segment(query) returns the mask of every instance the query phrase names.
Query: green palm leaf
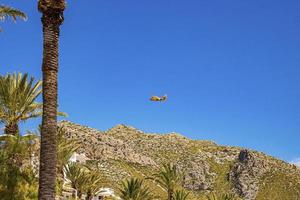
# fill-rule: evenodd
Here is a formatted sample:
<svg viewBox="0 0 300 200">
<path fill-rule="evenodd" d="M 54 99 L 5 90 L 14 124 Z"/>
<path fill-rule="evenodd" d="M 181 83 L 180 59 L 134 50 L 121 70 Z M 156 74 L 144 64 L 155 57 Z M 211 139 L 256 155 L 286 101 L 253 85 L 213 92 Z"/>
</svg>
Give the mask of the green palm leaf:
<svg viewBox="0 0 300 200">
<path fill-rule="evenodd" d="M 0 123 L 4 123 L 6 127 L 5 133 L 14 135 L 18 134 L 18 123 L 27 120 L 31 118 L 35 118 L 40 116 L 42 112 L 42 105 L 36 102 L 37 99 L 42 92 L 41 87 L 42 82 L 40 81 L 35 82 L 33 77 L 28 78 L 28 74 L 15 73 L 13 74 L 9 74 L 5 76 L 0 76 Z"/>
<path fill-rule="evenodd" d="M 148 179 L 151 179 L 158 183 L 166 192 L 167 190 L 168 200 L 170 200 L 173 198 L 175 189 L 179 186 L 181 185 L 183 179 L 183 175 L 179 172 L 176 166 L 170 163 L 168 164 L 164 164 L 158 173 L 152 175 L 152 177 L 148 177 Z"/>
<path fill-rule="evenodd" d="M 152 194 L 149 188 L 145 186 L 144 185 L 144 181 L 136 178 L 132 178 L 128 180 L 122 182 L 120 189 L 119 187 L 120 198 L 123 200 L 151 200 L 156 199 L 156 197 L 152 195 Z"/>
<path fill-rule="evenodd" d="M 37 136 L 35 135 L 28 134 L 24 136 L 16 135 L 18 136 L 9 135 L 0 135 L 0 188 L 7 188 L 4 190 L 0 191 L 0 199 L 24 199 L 20 196 L 29 195 L 28 190 L 22 192 L 22 187 L 29 187 L 37 185 L 37 180 L 35 172 L 31 164 L 30 159 L 31 161 L 33 151 L 32 150 L 36 144 Z M 34 187 L 31 188 L 34 189 Z M 31 191 L 34 192 L 34 190 Z"/>
<path fill-rule="evenodd" d="M 16 21 L 18 17 L 19 18 L 23 20 L 27 20 L 27 18 L 26 14 L 21 11 L 8 6 L 0 5 L 0 20 L 3 21 L 7 18 L 9 18 L 9 17 L 13 19 L 13 21 Z M 2 31 L 1 27 L 0 29 L 0 33 Z"/>
<path fill-rule="evenodd" d="M 238 199 L 234 196 L 236 195 L 230 194 L 219 194 L 217 195 L 213 193 L 207 196 L 207 200 L 235 200 Z"/>
<path fill-rule="evenodd" d="M 173 199 L 176 200 L 187 200 L 189 195 L 189 193 L 183 190 L 177 190 L 176 192 L 175 190 L 174 197 Z"/>
<path fill-rule="evenodd" d="M 27 18 L 26 14 L 21 11 L 8 6 L 1 5 L 0 8 L 0 20 L 5 20 L 7 17 L 11 17 L 14 21 L 18 18 L 23 19 L 21 20 L 26 20 Z"/>
</svg>

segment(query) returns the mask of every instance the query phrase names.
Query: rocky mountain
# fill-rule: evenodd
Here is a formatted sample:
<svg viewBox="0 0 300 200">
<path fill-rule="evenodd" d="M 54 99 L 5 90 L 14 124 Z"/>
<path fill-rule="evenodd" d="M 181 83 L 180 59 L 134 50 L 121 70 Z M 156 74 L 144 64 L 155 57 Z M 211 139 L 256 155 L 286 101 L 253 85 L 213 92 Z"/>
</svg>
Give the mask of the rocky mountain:
<svg viewBox="0 0 300 200">
<path fill-rule="evenodd" d="M 220 146 L 213 142 L 201 140 L 191 140 L 177 133 L 161 134 L 145 133 L 135 128 L 124 125 L 118 125 L 106 131 L 101 131 L 66 121 L 62 121 L 59 125 L 64 127 L 67 131 L 67 138 L 75 140 L 80 146 L 77 153 L 86 155 L 104 175 L 106 187 L 117 188 L 121 181 L 131 176 L 140 177 L 148 177 L 155 173 L 163 163 L 171 163 L 176 164 L 179 169 L 184 172 L 185 176 L 183 186 L 192 193 L 192 199 L 204 199 L 207 194 L 214 193 L 218 194 L 223 193 L 233 193 L 242 199 L 247 200 L 300 200 L 300 169 L 294 165 L 289 164 L 285 162 L 264 154 L 260 152 L 248 150 L 237 147 Z M 147 181 L 149 187 L 154 190 L 156 194 L 164 196 L 164 191 L 157 185 L 151 181 Z"/>
</svg>

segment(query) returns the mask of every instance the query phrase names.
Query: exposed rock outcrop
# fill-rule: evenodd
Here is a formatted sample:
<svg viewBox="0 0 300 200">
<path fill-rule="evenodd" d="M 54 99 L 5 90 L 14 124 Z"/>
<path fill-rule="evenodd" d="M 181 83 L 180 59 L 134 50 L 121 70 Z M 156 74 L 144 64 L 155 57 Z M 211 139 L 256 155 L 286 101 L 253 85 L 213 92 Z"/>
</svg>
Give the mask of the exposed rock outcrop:
<svg viewBox="0 0 300 200">
<path fill-rule="evenodd" d="M 68 138 L 77 140 L 81 144 L 81 148 L 79 149 L 79 153 L 86 153 L 87 157 L 92 158 L 98 160 L 113 159 L 117 159 L 127 161 L 133 163 L 137 163 L 143 165 L 155 165 L 156 163 L 150 158 L 136 151 L 124 141 L 120 139 L 116 139 L 114 136 L 118 131 L 118 130 L 126 127 L 123 125 L 119 125 L 115 127 L 110 131 L 108 133 L 110 134 L 105 134 L 102 132 L 92 129 L 87 128 L 82 130 L 82 126 L 79 130 L 74 126 L 68 126 L 66 122 L 64 122 L 64 128 L 68 130 L 67 135 Z"/>
<path fill-rule="evenodd" d="M 248 150 L 245 149 L 240 151 L 236 164 L 233 167 L 230 173 L 230 179 L 233 183 L 236 191 L 243 199 L 248 200 L 253 200 L 255 199 L 259 189 L 259 182 L 260 178 L 267 170 L 264 165 L 262 161 L 256 156 Z"/>
<path fill-rule="evenodd" d="M 188 189 L 196 191 L 214 190 L 213 189 L 214 178 L 216 177 L 216 174 L 212 172 L 211 171 L 209 164 L 204 160 L 199 157 L 195 157 L 192 161 L 187 162 L 185 161 L 177 163 L 179 167 L 180 171 L 184 171 L 185 176 L 184 177 L 183 186 Z"/>
</svg>

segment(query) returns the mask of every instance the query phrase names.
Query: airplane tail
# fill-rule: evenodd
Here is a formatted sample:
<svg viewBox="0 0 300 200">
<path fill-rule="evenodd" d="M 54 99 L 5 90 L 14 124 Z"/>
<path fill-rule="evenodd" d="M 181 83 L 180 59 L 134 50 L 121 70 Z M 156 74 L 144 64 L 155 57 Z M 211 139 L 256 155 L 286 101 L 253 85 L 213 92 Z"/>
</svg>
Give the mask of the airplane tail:
<svg viewBox="0 0 300 200">
<path fill-rule="evenodd" d="M 166 96 L 168 95 L 165 95 L 161 97 L 161 101 L 166 101 L 168 97 Z"/>
</svg>

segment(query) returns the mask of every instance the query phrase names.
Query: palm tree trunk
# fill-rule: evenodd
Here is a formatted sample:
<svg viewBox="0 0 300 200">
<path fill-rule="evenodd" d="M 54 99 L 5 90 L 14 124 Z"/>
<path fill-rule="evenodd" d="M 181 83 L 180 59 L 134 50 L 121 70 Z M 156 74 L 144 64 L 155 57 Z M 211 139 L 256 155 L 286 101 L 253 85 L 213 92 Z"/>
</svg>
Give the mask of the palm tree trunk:
<svg viewBox="0 0 300 200">
<path fill-rule="evenodd" d="M 89 192 L 88 190 L 87 195 L 87 200 L 92 200 L 93 197 L 90 190 Z"/>
<path fill-rule="evenodd" d="M 8 176 L 9 178 L 7 182 L 6 189 L 6 195 L 7 195 L 5 199 L 10 200 L 15 200 L 16 198 L 16 193 L 15 193 L 18 182 L 18 175 L 19 177 L 18 168 L 16 166 L 9 164 L 8 165 Z"/>
<path fill-rule="evenodd" d="M 169 190 L 168 193 L 168 200 L 173 200 L 173 192 L 174 194 L 173 190 Z"/>
<path fill-rule="evenodd" d="M 61 11 L 50 7 L 46 10 L 43 13 L 42 19 L 44 44 L 42 69 L 43 73 L 43 112 L 41 132 L 41 140 L 40 163 L 39 186 L 39 200 L 55 200 L 56 171 L 56 152 L 57 146 L 56 142 L 57 128 L 57 86 L 58 64 L 58 54 L 59 32 L 59 28 L 63 21 L 63 19 Z"/>
<path fill-rule="evenodd" d="M 4 131 L 5 135 L 6 134 L 17 136 L 19 135 L 19 128 L 17 123 L 10 123 L 6 125 Z"/>
</svg>

